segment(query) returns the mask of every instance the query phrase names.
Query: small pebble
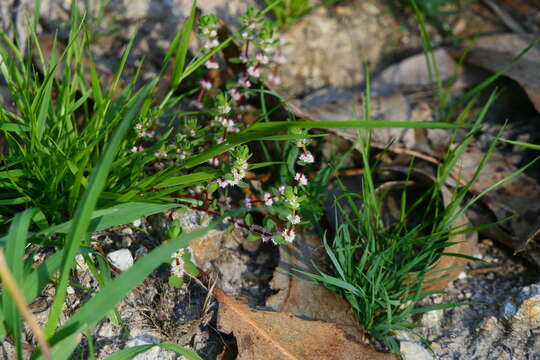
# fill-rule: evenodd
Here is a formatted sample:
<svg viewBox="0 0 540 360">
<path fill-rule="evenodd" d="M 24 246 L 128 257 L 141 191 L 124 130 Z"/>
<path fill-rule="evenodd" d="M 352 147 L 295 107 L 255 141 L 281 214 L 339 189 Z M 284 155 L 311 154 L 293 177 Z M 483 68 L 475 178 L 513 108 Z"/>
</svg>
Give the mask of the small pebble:
<svg viewBox="0 0 540 360">
<path fill-rule="evenodd" d="M 135 259 L 138 259 L 148 254 L 148 249 L 146 247 L 142 246 L 135 251 Z"/>
<path fill-rule="evenodd" d="M 111 262 L 113 266 L 114 266 L 122 271 L 126 270 L 132 266 L 134 261 L 130 251 L 127 249 L 121 249 L 116 251 L 115 251 L 108 254 L 107 257 Z"/>
<path fill-rule="evenodd" d="M 518 310 L 517 306 L 513 303 L 509 301 L 506 301 L 502 303 L 501 316 L 507 319 L 509 319 L 515 315 Z"/>
<path fill-rule="evenodd" d="M 131 236 L 123 236 L 121 241 L 123 249 L 124 248 L 128 248 L 132 244 L 132 240 L 133 240 Z"/>
</svg>

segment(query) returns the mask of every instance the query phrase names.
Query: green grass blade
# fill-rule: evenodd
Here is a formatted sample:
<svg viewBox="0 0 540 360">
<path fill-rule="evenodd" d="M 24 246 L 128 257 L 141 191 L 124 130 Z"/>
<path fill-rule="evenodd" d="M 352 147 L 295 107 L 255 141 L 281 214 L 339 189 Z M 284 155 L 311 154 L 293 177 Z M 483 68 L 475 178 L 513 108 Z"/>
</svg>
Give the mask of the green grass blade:
<svg viewBox="0 0 540 360">
<path fill-rule="evenodd" d="M 171 88 L 176 89 L 179 85 L 182 79 L 182 74 L 184 70 L 185 61 L 189 47 L 189 43 L 191 38 L 191 34 L 194 22 L 196 11 L 196 1 L 193 1 L 191 10 L 190 15 L 187 20 L 182 27 L 179 34 L 180 38 L 173 66 L 173 70 L 171 78 Z"/>
<path fill-rule="evenodd" d="M 105 358 L 105 360 L 129 360 L 133 359 L 137 355 L 143 353 L 157 346 L 166 349 L 173 351 L 184 356 L 188 360 L 203 360 L 198 354 L 191 350 L 185 348 L 177 344 L 170 342 L 161 342 L 163 343 L 155 344 L 141 345 L 128 348 L 117 352 Z"/>
<path fill-rule="evenodd" d="M 15 217 L 9 229 L 6 247 L 6 260 L 15 281 L 19 284 L 24 284 L 24 255 L 27 237 L 27 234 L 31 219 L 36 209 L 28 209 Z M 12 334 L 16 349 L 18 359 L 22 359 L 22 333 L 21 318 L 16 305 L 8 291 L 2 291 L 3 308 L 3 312 L 5 319 L 5 324 L 9 332 Z"/>
<path fill-rule="evenodd" d="M 45 335 L 50 338 L 54 332 L 60 316 L 66 293 L 69 275 L 75 259 L 75 255 L 83 238 L 88 230 L 92 213 L 97 203 L 98 198 L 105 185 L 105 182 L 111 166 L 121 142 L 130 127 L 140 108 L 144 100 L 146 99 L 153 84 L 153 81 L 141 89 L 131 104 L 127 104 L 129 107 L 108 145 L 106 150 L 91 175 L 89 186 L 85 191 L 77 209 L 74 219 L 66 240 L 66 246 L 63 252 L 63 258 L 60 277 L 56 289 L 56 294 L 45 330 Z"/>
<path fill-rule="evenodd" d="M 540 145 L 536 144 L 533 144 L 525 142 L 510 140 L 504 139 L 500 139 L 503 141 L 510 144 L 527 148 L 535 150 L 540 150 Z"/>
</svg>

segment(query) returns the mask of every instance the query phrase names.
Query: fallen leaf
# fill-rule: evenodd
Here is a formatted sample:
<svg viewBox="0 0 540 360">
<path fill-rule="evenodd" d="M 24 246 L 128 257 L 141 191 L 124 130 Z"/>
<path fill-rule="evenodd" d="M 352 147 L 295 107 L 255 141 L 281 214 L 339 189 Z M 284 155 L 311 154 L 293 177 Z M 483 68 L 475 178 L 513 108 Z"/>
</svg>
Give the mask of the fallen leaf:
<svg viewBox="0 0 540 360">
<path fill-rule="evenodd" d="M 303 320 L 289 313 L 254 310 L 239 302 L 216 287 L 213 292 L 220 305 L 218 315 L 218 330 L 227 333 L 234 333 L 238 343 L 239 354 L 238 360 L 286 360 L 322 359 L 327 360 L 374 360 L 399 359 L 399 355 L 379 353 L 370 346 L 359 342 L 354 338 L 347 336 L 345 332 L 334 324 L 329 322 Z"/>
<path fill-rule="evenodd" d="M 385 89 L 389 87 L 388 91 L 399 89 L 409 91 L 431 89 L 436 79 L 430 76 L 429 69 L 426 62 L 426 57 L 424 53 L 420 53 L 406 58 L 398 63 L 390 66 L 383 71 L 379 77 L 375 79 L 372 86 L 376 89 Z M 432 51 L 432 56 L 437 66 L 440 79 L 444 84 L 453 81 L 452 91 L 455 91 L 469 86 L 482 80 L 483 76 L 475 69 L 459 67 L 456 62 L 443 47 Z"/>
<path fill-rule="evenodd" d="M 484 195 L 481 200 L 494 216 L 492 220 L 484 217 L 479 213 L 470 213 L 469 217 L 476 216 L 475 220 L 476 225 L 502 220 L 511 216 L 511 219 L 497 226 L 486 230 L 493 239 L 521 252 L 524 257 L 540 267 L 540 244 L 531 236 L 538 228 L 538 222 L 540 218 L 540 187 L 537 181 L 522 172 L 509 181 Z M 517 170 L 507 157 L 495 150 L 471 187 L 472 192 L 478 194 L 497 182 L 515 173 Z M 472 178 L 484 156 L 482 149 L 479 145 L 473 145 L 468 148 L 457 167 L 462 180 L 468 181 Z"/>
<path fill-rule="evenodd" d="M 492 71 L 497 72 L 502 70 L 511 63 L 512 59 L 516 56 L 533 42 L 534 38 L 528 38 L 512 33 L 500 34 L 478 38 L 466 59 L 467 62 L 477 65 Z M 523 87 L 537 111 L 540 111 L 540 73 L 538 70 L 540 67 L 540 49 L 533 47 L 514 64 L 505 71 L 504 75 L 511 78 L 516 81 Z M 462 49 L 458 52 L 454 52 L 455 57 L 463 53 Z"/>
<path fill-rule="evenodd" d="M 343 329 L 351 336 L 361 342 L 364 337 L 364 330 L 359 324 L 350 304 L 335 292 L 306 278 L 298 273 L 293 276 L 291 272 L 295 269 L 317 273 L 314 264 L 323 271 L 326 267 L 322 262 L 325 257 L 321 239 L 317 236 L 312 234 L 300 233 L 292 244 L 280 247 L 280 263 L 274 274 L 271 284 L 272 289 L 279 291 L 267 299 L 266 305 L 275 311 L 286 312 L 305 318 L 315 319 L 333 323 Z"/>
</svg>

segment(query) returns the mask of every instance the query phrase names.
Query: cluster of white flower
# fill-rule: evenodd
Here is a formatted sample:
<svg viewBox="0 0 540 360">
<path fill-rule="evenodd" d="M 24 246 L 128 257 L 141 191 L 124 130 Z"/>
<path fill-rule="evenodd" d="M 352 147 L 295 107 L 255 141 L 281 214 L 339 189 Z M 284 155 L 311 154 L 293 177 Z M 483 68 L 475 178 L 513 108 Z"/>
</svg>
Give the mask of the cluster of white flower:
<svg viewBox="0 0 540 360">
<path fill-rule="evenodd" d="M 219 41 L 216 46 L 215 40 L 217 41 L 218 34 L 217 32 L 219 25 L 216 17 L 212 14 L 209 14 L 201 16 L 200 21 L 200 35 L 204 38 L 205 42 L 203 47 L 208 50 L 214 48 L 219 45 Z"/>
<path fill-rule="evenodd" d="M 295 225 L 301 222 L 301 219 L 299 215 L 293 214 L 291 214 L 287 216 L 287 220 L 292 224 Z"/>
<path fill-rule="evenodd" d="M 307 185 L 308 183 L 308 181 L 306 177 L 303 173 L 297 172 L 294 177 L 294 180 L 298 181 L 299 184 L 303 185 Z"/>
<path fill-rule="evenodd" d="M 234 149 L 231 155 L 233 162 L 230 174 L 228 174 L 224 177 L 218 178 L 215 182 L 222 188 L 231 185 L 237 185 L 243 180 L 246 175 L 246 172 L 248 168 L 248 163 L 247 161 L 250 155 L 249 150 L 246 146 L 239 146 L 238 148 Z"/>
<path fill-rule="evenodd" d="M 231 118 L 224 116 L 225 117 L 220 116 L 216 118 L 216 121 L 220 123 L 224 128 L 232 128 L 236 126 L 236 123 Z"/>
<path fill-rule="evenodd" d="M 305 150 L 300 154 L 300 155 L 298 159 L 299 161 L 305 163 L 303 164 L 313 163 L 314 161 L 314 156 L 309 151 Z"/>
<path fill-rule="evenodd" d="M 154 155 L 156 158 L 161 159 L 167 158 L 168 154 L 167 153 L 164 149 L 161 148 L 157 150 Z"/>
<path fill-rule="evenodd" d="M 210 81 L 205 78 L 201 80 L 200 83 L 203 89 L 208 90 L 210 90 L 212 88 L 212 84 L 211 81 Z"/>
<path fill-rule="evenodd" d="M 247 74 L 255 78 L 259 78 L 261 74 L 259 64 L 255 64 L 257 65 L 253 65 L 247 68 Z"/>
<path fill-rule="evenodd" d="M 265 191 L 263 200 L 266 206 L 272 206 L 273 202 L 274 202 L 274 198 L 275 196 Z"/>
<path fill-rule="evenodd" d="M 171 274 L 179 278 L 182 278 L 185 272 L 185 265 L 184 261 L 183 256 L 185 252 L 185 249 L 181 248 L 172 255 L 171 268 Z"/>
<path fill-rule="evenodd" d="M 154 131 L 150 130 L 146 128 L 141 124 L 140 123 L 135 125 L 135 129 L 138 137 L 141 138 L 153 138 L 155 134 Z"/>
<path fill-rule="evenodd" d="M 279 233 L 282 237 L 283 235 L 284 240 L 290 243 L 295 239 L 295 235 L 296 235 L 294 230 L 291 226 L 290 228 L 284 230 Z"/>
<path fill-rule="evenodd" d="M 203 39 L 203 45 L 202 49 L 205 54 L 208 54 L 220 45 L 218 38 L 218 27 L 219 27 L 217 19 L 214 15 L 209 14 L 201 17 L 199 21 L 200 25 L 200 34 Z M 213 56 L 204 65 L 209 69 L 219 69 L 219 65 Z"/>
</svg>

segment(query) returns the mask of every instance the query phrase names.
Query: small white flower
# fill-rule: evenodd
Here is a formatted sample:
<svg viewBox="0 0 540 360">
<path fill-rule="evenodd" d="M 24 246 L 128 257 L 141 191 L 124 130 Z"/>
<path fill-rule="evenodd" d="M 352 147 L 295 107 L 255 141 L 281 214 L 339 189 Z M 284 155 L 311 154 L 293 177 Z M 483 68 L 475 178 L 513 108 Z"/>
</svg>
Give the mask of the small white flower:
<svg viewBox="0 0 540 360">
<path fill-rule="evenodd" d="M 258 66 L 249 66 L 247 70 L 247 74 L 255 78 L 259 78 L 260 76 L 260 70 Z"/>
<path fill-rule="evenodd" d="M 220 137 L 216 139 L 216 143 L 219 144 L 223 143 L 224 142 L 224 138 L 222 137 Z"/>
<path fill-rule="evenodd" d="M 167 156 L 167 152 L 162 149 L 159 149 L 159 150 L 155 152 L 154 156 L 158 158 L 166 158 Z"/>
<path fill-rule="evenodd" d="M 237 229 L 242 229 L 242 225 L 244 225 L 244 224 L 243 220 L 239 219 L 240 220 L 233 220 L 234 224 L 234 227 Z"/>
<path fill-rule="evenodd" d="M 268 56 L 259 53 L 259 54 L 256 55 L 256 60 L 260 62 L 262 64 L 267 64 L 269 63 L 269 59 Z"/>
<path fill-rule="evenodd" d="M 233 170 L 232 168 L 233 181 L 236 186 L 245 176 L 245 171 L 241 169 L 234 168 Z"/>
<path fill-rule="evenodd" d="M 213 38 L 217 37 L 217 31 L 215 30 L 211 30 L 209 34 L 209 37 Z"/>
<path fill-rule="evenodd" d="M 201 85 L 204 89 L 209 90 L 212 88 L 212 84 L 209 80 L 205 79 L 202 79 L 200 82 Z"/>
<path fill-rule="evenodd" d="M 214 157 L 210 159 L 209 158 L 208 162 L 210 165 L 215 167 L 219 166 L 220 162 L 220 160 L 216 157 Z"/>
<path fill-rule="evenodd" d="M 210 39 L 204 44 L 204 48 L 208 50 L 210 50 L 218 46 L 219 46 L 219 41 L 216 39 Z"/>
<path fill-rule="evenodd" d="M 288 229 L 281 232 L 282 237 L 283 235 L 284 240 L 290 243 L 295 239 L 295 233 L 293 229 L 291 228 Z"/>
<path fill-rule="evenodd" d="M 235 122 L 231 119 L 228 117 L 218 117 L 217 120 L 220 124 L 226 128 L 231 128 L 235 126 Z"/>
<path fill-rule="evenodd" d="M 273 204 L 273 195 L 267 192 L 265 192 L 264 195 L 264 201 L 265 205 L 270 206 Z"/>
<path fill-rule="evenodd" d="M 242 95 L 239 90 L 238 88 L 233 88 L 228 91 L 228 92 L 235 101 L 239 101 L 242 97 Z"/>
<path fill-rule="evenodd" d="M 141 134 L 141 136 L 146 138 L 150 138 L 154 137 L 155 134 L 154 131 L 148 130 L 150 131 L 143 131 Z"/>
<path fill-rule="evenodd" d="M 183 277 L 185 270 L 185 265 L 184 261 L 182 257 L 184 253 L 184 249 L 179 249 L 179 250 L 175 252 L 172 256 L 171 267 L 171 274 L 175 276 L 180 278 Z"/>
<path fill-rule="evenodd" d="M 249 37 L 250 36 L 248 32 L 244 31 L 241 35 L 244 40 L 248 39 Z"/>
<path fill-rule="evenodd" d="M 141 221 L 142 220 L 138 219 L 132 222 L 133 226 L 138 227 L 142 226 L 141 225 Z"/>
<path fill-rule="evenodd" d="M 285 185 L 280 185 L 278 189 L 279 192 L 282 196 L 285 192 L 285 187 L 286 189 Z"/>
<path fill-rule="evenodd" d="M 299 160 L 305 163 L 312 163 L 314 162 L 314 158 L 312 154 L 308 151 L 305 151 L 301 153 L 299 157 Z"/>
<path fill-rule="evenodd" d="M 213 59 L 209 59 L 205 64 L 205 66 L 209 69 L 219 69 L 219 63 Z"/>
<path fill-rule="evenodd" d="M 226 179 L 222 178 L 218 178 L 217 177 L 216 182 L 221 188 L 225 188 L 228 184 L 228 181 Z"/>
<path fill-rule="evenodd" d="M 136 153 L 134 152 L 139 152 L 143 150 L 143 147 L 141 145 L 137 145 L 132 147 L 131 152 Z"/>
<path fill-rule="evenodd" d="M 238 82 L 239 86 L 246 88 L 247 88 L 251 87 L 251 83 L 248 77 L 244 76 L 243 76 L 239 78 Z"/>
<path fill-rule="evenodd" d="M 218 111 L 222 114 L 226 114 L 230 112 L 231 110 L 231 108 L 229 104 L 226 104 L 218 107 Z"/>
<path fill-rule="evenodd" d="M 308 181 L 304 174 L 298 173 L 296 173 L 294 179 L 299 182 L 299 184 L 303 185 L 307 185 Z"/>
<path fill-rule="evenodd" d="M 291 224 L 295 225 L 299 223 L 300 223 L 301 219 L 298 215 L 295 215 L 291 214 L 287 216 L 287 218 Z"/>
<path fill-rule="evenodd" d="M 246 208 L 251 208 L 252 206 L 252 204 L 251 199 L 250 199 L 246 197 L 244 201 Z"/>
<path fill-rule="evenodd" d="M 154 167 L 161 170 L 162 169 L 165 167 L 165 163 L 161 161 L 158 161 L 154 163 Z"/>
</svg>

